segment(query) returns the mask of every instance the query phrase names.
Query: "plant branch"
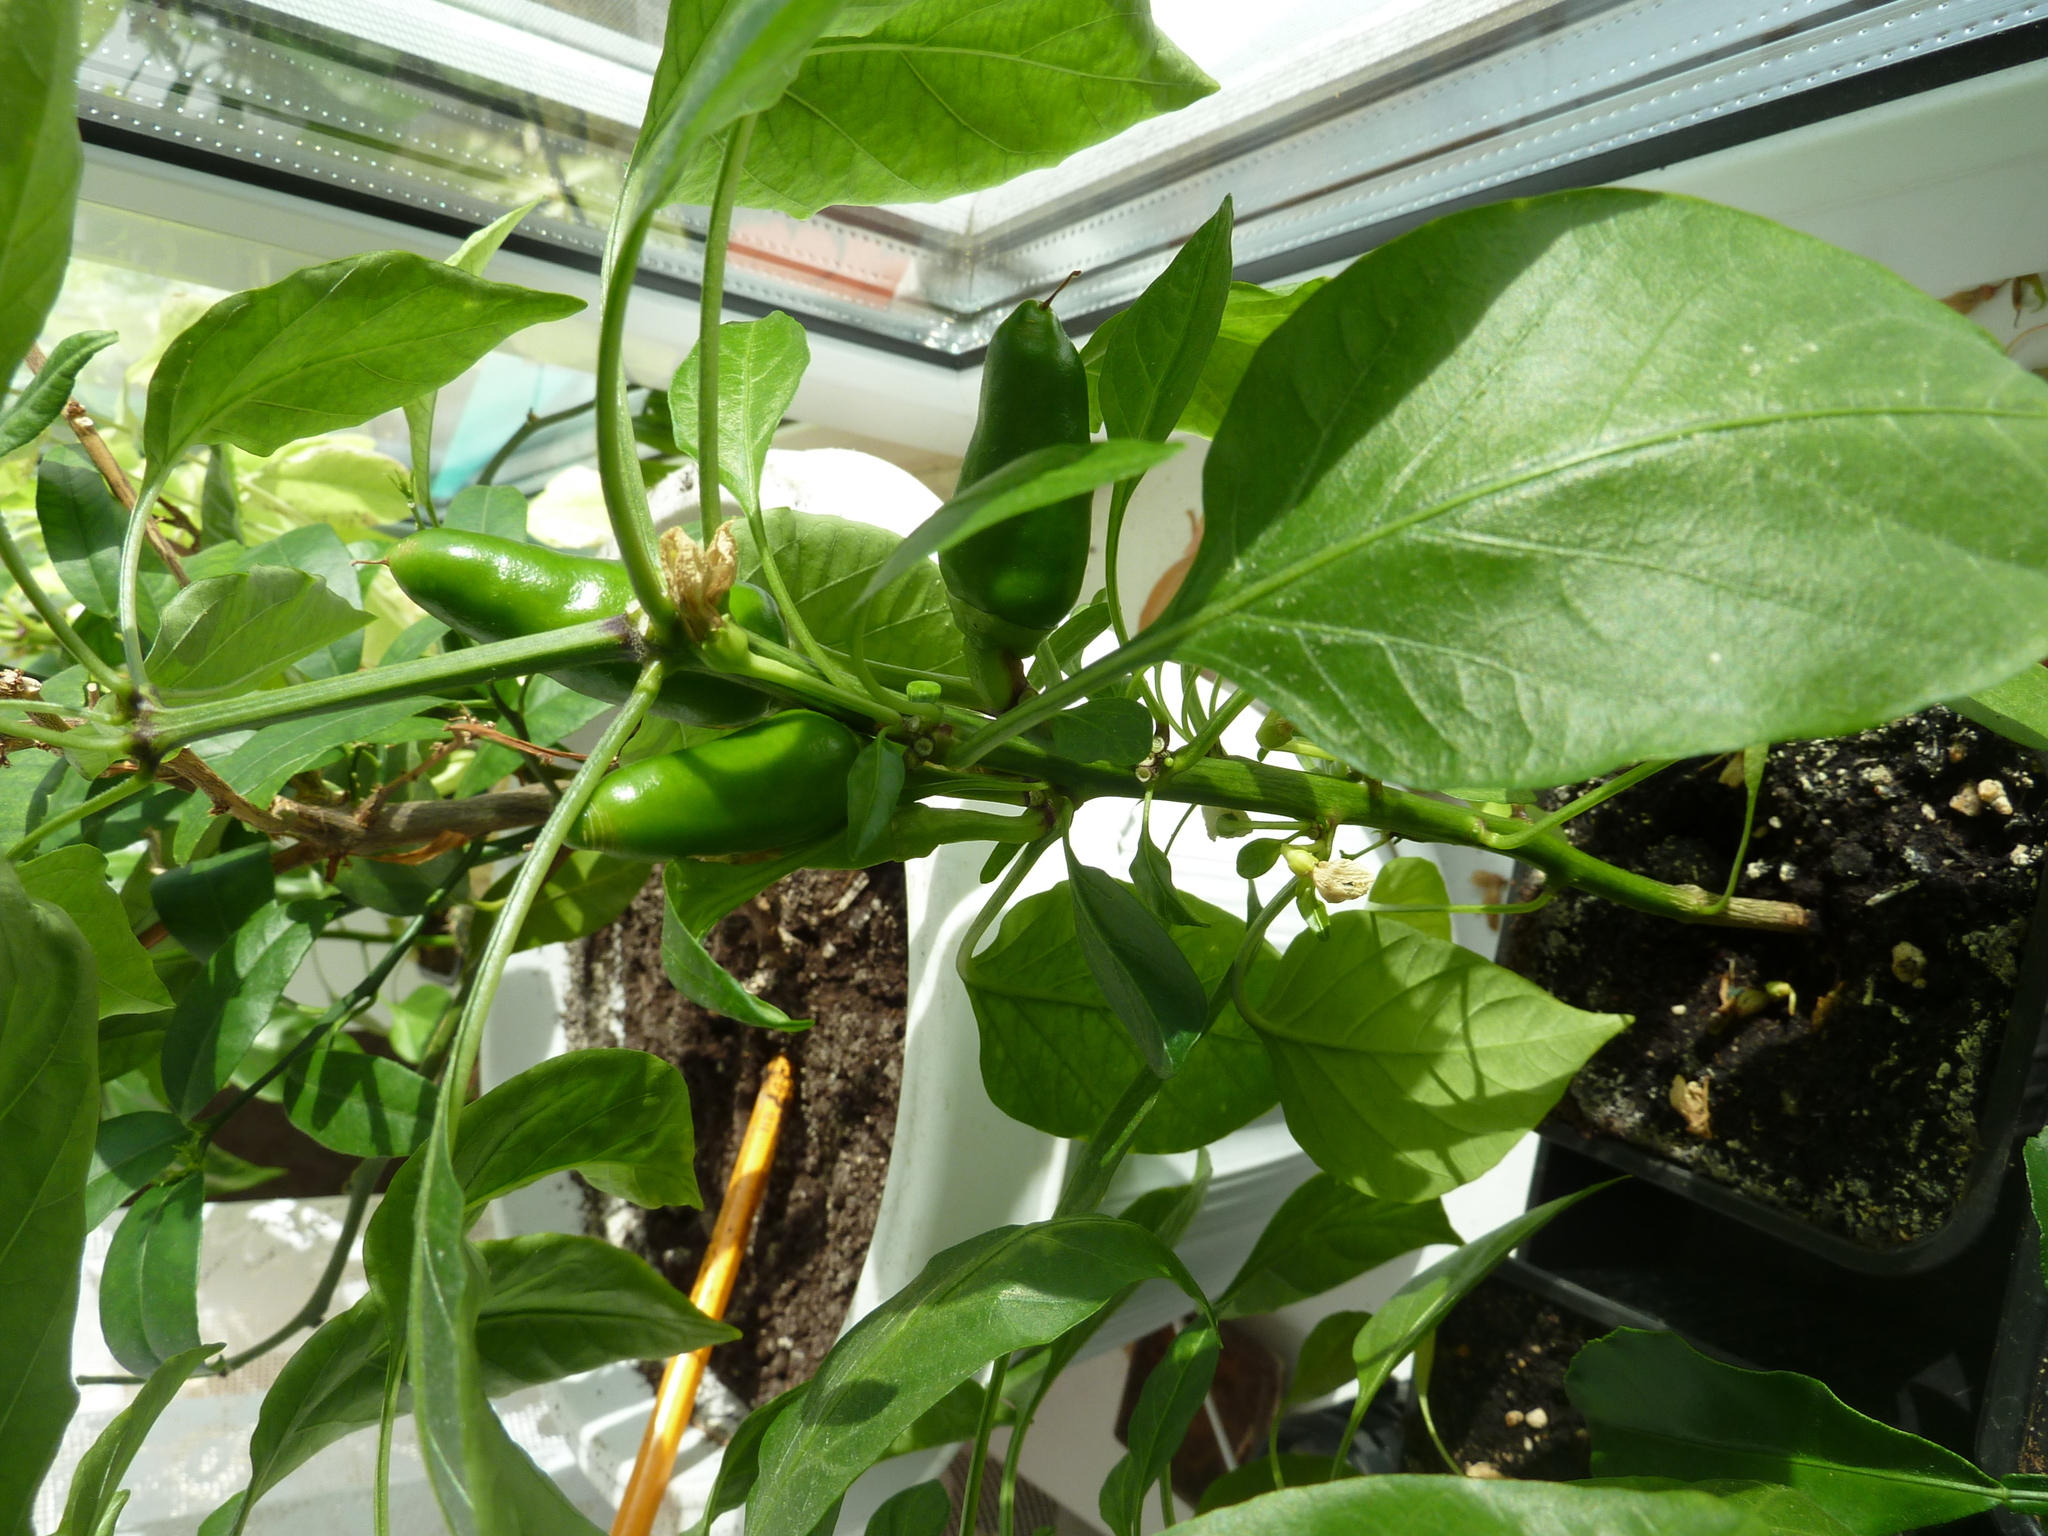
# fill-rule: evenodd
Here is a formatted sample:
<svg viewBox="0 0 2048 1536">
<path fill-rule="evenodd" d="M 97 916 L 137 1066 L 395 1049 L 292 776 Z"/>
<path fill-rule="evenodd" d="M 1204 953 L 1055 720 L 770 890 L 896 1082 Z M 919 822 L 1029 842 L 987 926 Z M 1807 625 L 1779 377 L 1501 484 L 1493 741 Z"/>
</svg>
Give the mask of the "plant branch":
<svg viewBox="0 0 2048 1536">
<path fill-rule="evenodd" d="M 138 772 L 112 788 L 102 792 L 47 819 L 28 831 L 5 851 L 5 858 L 10 862 L 19 860 L 50 834 L 82 821 L 115 805 L 148 787 L 152 781 L 146 773 Z"/>
<path fill-rule="evenodd" d="M 473 483 L 480 486 L 493 485 L 497 474 L 524 443 L 538 433 L 588 412 L 595 407 L 597 400 L 593 399 L 546 415 L 536 415 L 531 411 L 486 464 Z"/>
<path fill-rule="evenodd" d="M 118 626 L 135 707 L 142 708 L 149 695 L 140 625 L 139 593 L 141 552 L 148 532 L 155 529 L 151 510 L 168 473 L 168 466 L 151 464 L 140 495 L 131 508 L 121 550 L 118 591 Z"/>
<path fill-rule="evenodd" d="M 988 1446 L 1002 1402 L 1001 1393 L 1011 1357 L 1006 1353 L 994 1359 L 984 1396 L 961 1502 L 958 1529 L 965 1534 L 979 1530 L 979 1508 L 981 1487 L 984 1479 Z"/>
<path fill-rule="evenodd" d="M 700 496 L 700 543 L 708 550 L 721 518 L 721 433 L 719 387 L 720 327 L 727 248 L 738 180 L 746 157 L 756 119 L 751 115 L 739 119 L 728 134 L 707 228 L 700 302 L 696 439 Z"/>
<path fill-rule="evenodd" d="M 368 1200 L 390 1158 L 372 1157 L 360 1162 L 349 1181 L 347 1190 L 349 1201 L 340 1235 L 312 1294 L 302 1308 L 273 1334 L 242 1352 L 219 1361 L 208 1368 L 224 1376 L 269 1352 L 303 1329 L 316 1328 L 323 1323 L 365 1215 Z"/>
</svg>

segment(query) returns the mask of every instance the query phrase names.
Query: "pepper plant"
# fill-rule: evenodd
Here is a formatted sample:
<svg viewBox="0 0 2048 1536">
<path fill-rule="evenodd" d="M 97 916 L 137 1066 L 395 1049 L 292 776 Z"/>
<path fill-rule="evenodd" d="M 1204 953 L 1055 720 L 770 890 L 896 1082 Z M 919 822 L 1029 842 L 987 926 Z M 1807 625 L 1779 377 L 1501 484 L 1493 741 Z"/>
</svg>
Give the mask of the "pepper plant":
<svg viewBox="0 0 2048 1536">
<path fill-rule="evenodd" d="M 469 1239 L 491 1200 L 562 1169 L 642 1206 L 698 1204 L 688 1095 L 672 1067 L 626 1049 L 577 1052 L 470 1095 L 492 995 L 515 949 L 601 927 L 661 865 L 670 979 L 704 1007 L 764 1029 L 801 1028 L 716 967 L 701 943 L 714 922 L 785 874 L 987 846 L 988 899 L 955 957 L 977 1010 L 988 1091 L 1009 1114 L 1076 1142 L 1057 1216 L 962 1243 L 848 1332 L 809 1382 L 759 1408 L 728 1448 L 705 1522 L 742 1505 L 759 1536 L 825 1529 L 855 1478 L 893 1453 L 1013 1428 L 1000 1494 L 1005 1536 L 1030 1420 L 1061 1371 L 1136 1285 L 1161 1278 L 1186 1292 L 1192 1320 L 1145 1384 L 1099 1516 L 1131 1536 L 1210 1384 L 1222 1320 L 1294 1302 L 1450 1233 L 1439 1198 L 1498 1162 L 1625 1019 L 1577 1011 L 1448 941 L 1452 904 L 1426 859 L 1360 860 L 1395 841 L 1512 851 L 1548 880 L 1676 921 L 1799 930 L 1806 913 L 1725 889 L 1667 885 L 1578 852 L 1561 823 L 1679 757 L 1739 752 L 1753 805 L 1768 742 L 1848 731 L 1995 688 L 1998 720 L 2024 732 L 2048 639 L 2048 391 L 1964 320 L 1870 263 L 1734 209 L 1637 191 L 1575 191 L 1450 214 L 1292 291 L 1233 283 L 1228 201 L 1135 302 L 1076 351 L 1043 295 L 996 326 L 961 490 L 909 537 L 760 505 L 763 455 L 807 362 L 790 317 L 721 323 L 731 210 L 933 199 L 1000 183 L 1214 89 L 1133 0 L 677 0 L 604 257 L 594 419 L 616 562 L 533 545 L 518 492 L 478 486 L 436 507 L 416 455 L 413 533 L 354 551 L 317 524 L 253 545 L 237 535 L 234 462 L 403 408 L 424 445 L 437 393 L 514 332 L 581 307 L 486 275 L 518 209 L 441 262 L 387 250 L 324 264 L 219 302 L 169 344 L 149 383 L 138 486 L 71 411 L 83 455 L 51 435 L 102 332 L 57 341 L 0 416 L 0 451 L 35 455 L 44 571 L 10 533 L 0 547 L 46 660 L 6 676 L 0 922 L 0 1285 L 1 1525 L 20 1534 L 76 1401 L 68 1347 L 85 1232 L 121 1208 L 98 1303 L 107 1346 L 143 1389 L 77 1469 L 64 1536 L 111 1530 L 134 1449 L 183 1380 L 292 1345 L 249 1444 L 250 1480 L 204 1527 L 233 1536 L 276 1482 L 332 1441 L 413 1418 L 441 1511 L 457 1536 L 589 1531 L 495 1417 L 493 1395 L 617 1359 L 675 1354 L 731 1337 L 634 1257 L 589 1238 Z M 1598 1487 L 1492 1483 L 1261 1462 L 1200 1525 L 1217 1531 L 1884 1532 L 2044 1496 L 1854 1413 L 1806 1378 L 1733 1371 L 1664 1336 L 1621 1333 L 1586 1350 L 1572 1385 L 1593 1426 Z M 202 1196 L 231 1170 L 214 1139 L 258 1095 L 356 1165 L 346 1226 L 322 1287 L 281 1334 L 233 1351 L 200 1338 L 195 1293 Z M 64 277 L 78 176 L 75 0 L 0 0 L 11 104 L 0 120 L 0 368 L 16 374 Z M 1321 1172 L 1283 1205 L 1232 1284 L 1210 1297 L 1173 1254 L 1207 1180 L 1099 1211 L 1127 1153 L 1196 1150 L 1277 1104 Z M 622 357 L 637 256 L 657 209 L 708 204 L 701 338 L 666 397 L 666 441 L 698 462 L 702 522 L 656 535 Z M 1359 1413 L 1456 1300 L 1558 1209 L 1546 1206 L 1452 1251 L 1369 1318 L 1342 1315 L 1303 1355 L 1297 1396 L 1357 1380 Z M 1180 429 L 1208 436 L 1200 547 L 1165 610 L 1140 628 L 1114 559 L 1132 492 Z M 1175 806 L 1243 838 L 1244 917 L 1181 893 L 1148 816 Z M 363 982 L 319 1012 L 280 1001 L 323 933 L 381 949 Z M 381 561 L 427 615 L 364 666 L 362 560 Z M 1127 871 L 1070 831 L 1074 807 L 1106 796 L 1144 803 L 1147 830 Z M 454 983 L 407 999 L 374 1054 L 360 1022 L 401 960 L 418 953 Z M 1107 589 L 1084 595 L 1090 493 L 1109 486 Z M 928 1486 L 885 1508 L 880 1528 L 939 1531 L 947 1512 Z M 362 1229 L 370 1294 L 328 1317 L 341 1259 Z M 166 503 L 174 475 L 204 464 L 201 518 Z M 1612 774 L 1600 790 L 1544 815 L 1534 791 Z M 1260 708 L 1260 758 L 1226 753 L 1224 731 Z M 1280 954 L 1264 934 L 1290 904 L 1309 926 Z M 1050 856 L 1066 879 L 1017 902 L 1024 874 Z M 587 756 L 561 742 L 605 717 Z"/>
</svg>

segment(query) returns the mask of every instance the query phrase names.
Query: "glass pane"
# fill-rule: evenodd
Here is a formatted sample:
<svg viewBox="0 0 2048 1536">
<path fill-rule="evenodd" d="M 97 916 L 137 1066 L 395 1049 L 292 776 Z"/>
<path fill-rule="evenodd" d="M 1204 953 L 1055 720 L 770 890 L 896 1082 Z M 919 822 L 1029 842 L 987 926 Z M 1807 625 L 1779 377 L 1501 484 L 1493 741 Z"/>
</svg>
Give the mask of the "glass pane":
<svg viewBox="0 0 2048 1536">
<path fill-rule="evenodd" d="M 929 354 L 971 353 L 1013 304 L 1081 270 L 1059 304 L 1069 316 L 1101 315 L 1132 298 L 1227 192 L 1236 197 L 1238 262 L 1258 274 L 1296 272 L 1353 254 L 1372 238 L 1437 208 L 1749 107 L 2025 23 L 2034 10 L 1985 0 L 1845 4 L 1838 0 L 1260 0 L 1155 0 L 1158 21 L 1221 85 L 1216 95 L 1002 187 L 936 204 L 829 210 L 808 222 L 744 209 L 735 220 L 729 286 L 737 306 L 789 308 L 828 328 Z M 563 259 L 594 267 L 658 54 L 665 5 L 651 0 L 90 0 L 90 53 L 83 67 L 81 113 L 98 143 L 267 175 L 472 227 L 529 198 L 542 200 L 524 234 Z M 644 281 L 688 290 L 699 275 L 703 209 L 678 206 L 663 215 L 643 262 Z"/>
</svg>

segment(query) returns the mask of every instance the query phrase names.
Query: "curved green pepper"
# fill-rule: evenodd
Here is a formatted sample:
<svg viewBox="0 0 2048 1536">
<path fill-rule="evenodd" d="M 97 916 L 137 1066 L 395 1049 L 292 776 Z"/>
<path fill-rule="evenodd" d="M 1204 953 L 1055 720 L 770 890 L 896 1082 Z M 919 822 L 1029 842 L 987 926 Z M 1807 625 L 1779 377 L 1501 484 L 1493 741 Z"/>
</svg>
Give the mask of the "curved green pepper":
<svg viewBox="0 0 2048 1536">
<path fill-rule="evenodd" d="M 1079 595 L 1089 551 L 1091 495 L 1083 494 L 1002 522 L 941 553 L 940 565 L 958 620 L 972 642 L 1018 656 L 1028 656 L 1069 611 Z M 977 423 L 962 461 L 959 484 L 966 486 L 1032 451 L 1055 445 L 1086 445 L 1090 439 L 1086 373 L 1079 356 L 1050 307 L 1032 299 L 1019 306 L 996 330 L 987 352 Z"/>
<path fill-rule="evenodd" d="M 408 536 L 389 550 L 387 561 L 402 590 L 421 608 L 468 638 L 485 643 L 531 635 L 624 613 L 634 599 L 628 575 L 619 562 L 569 554 L 481 533 L 435 527 Z M 687 724 L 721 728 L 742 725 L 760 717 L 775 701 L 739 682 L 699 673 L 676 671 L 665 680 L 654 711 Z M 563 669 L 552 676 L 577 692 L 616 702 L 627 698 L 638 671 L 630 661 Z M 779 613 L 768 593 L 740 583 L 727 599 L 733 619 L 754 634 L 787 643 Z"/>
<path fill-rule="evenodd" d="M 791 710 L 701 745 L 632 762 L 605 777 L 568 838 L 571 846 L 641 859 L 748 853 L 803 844 L 828 835 L 847 823 L 848 774 L 860 749 L 859 739 L 842 723 L 812 711 Z"/>
</svg>

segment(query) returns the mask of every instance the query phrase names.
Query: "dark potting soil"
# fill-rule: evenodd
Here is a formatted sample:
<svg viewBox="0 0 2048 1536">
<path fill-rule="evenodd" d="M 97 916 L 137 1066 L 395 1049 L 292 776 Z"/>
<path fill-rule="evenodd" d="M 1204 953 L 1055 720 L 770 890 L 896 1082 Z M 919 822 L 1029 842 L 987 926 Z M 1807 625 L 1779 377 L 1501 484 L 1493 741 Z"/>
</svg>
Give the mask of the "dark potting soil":
<svg viewBox="0 0 2048 1536">
<path fill-rule="evenodd" d="M 1561 1481 L 1590 1477 L 1590 1443 L 1585 1423 L 1564 1392 L 1565 1372 L 1585 1342 L 1609 1331 L 1593 1321 L 1497 1277 L 1482 1283 L 1448 1314 L 1438 1328 L 1430 1380 L 1430 1411 L 1445 1447 L 1466 1475 Z M 1445 1472 L 1417 1409 L 1411 1406 L 1404 1437 L 1408 1471 Z"/>
<path fill-rule="evenodd" d="M 2048 837 L 2042 758 L 1939 707 L 1857 736 L 1777 746 L 1770 754 L 1738 895 L 1800 903 L 1819 916 L 1819 932 L 1804 937 L 1671 922 L 1569 891 L 1510 925 L 1501 960 L 1573 1005 L 1636 1017 L 1581 1070 L 1556 1115 L 1579 1130 L 1628 1142 L 1877 1249 L 1900 1245 L 1939 1229 L 1959 1202 L 1978 1139 L 1978 1120 L 2012 1002 Z M 1722 760 L 1679 763 L 1568 824 L 1573 843 L 1613 863 L 1669 882 L 1721 889 L 1739 840 L 1745 792 L 1723 782 Z M 1555 809 L 1590 786 L 1575 786 L 1547 797 Z"/>
<path fill-rule="evenodd" d="M 726 1317 L 744 1336 L 713 1351 L 710 1369 L 731 1393 L 755 1406 L 809 1377 L 837 1337 L 870 1241 L 888 1166 L 900 1087 L 907 987 L 906 925 L 902 868 L 892 863 L 860 871 L 799 871 L 723 920 L 706 939 L 707 951 L 750 989 L 794 1018 L 815 1020 L 807 1032 L 764 1031 L 708 1014 L 673 989 L 661 967 L 662 890 L 654 878 L 619 922 L 579 946 L 574 991 L 564 1014 L 571 1046 L 622 1045 L 649 1051 L 677 1065 L 687 1083 L 695 1125 L 697 1174 L 706 1208 L 649 1211 L 587 1191 L 591 1231 L 641 1254 L 686 1293 L 694 1281 L 766 1065 L 778 1052 L 789 1054 L 795 1085 L 783 1122 L 771 1178 Z"/>
</svg>

